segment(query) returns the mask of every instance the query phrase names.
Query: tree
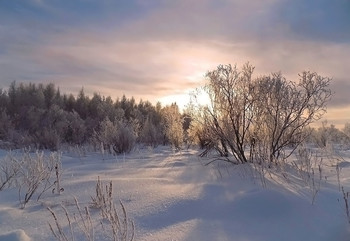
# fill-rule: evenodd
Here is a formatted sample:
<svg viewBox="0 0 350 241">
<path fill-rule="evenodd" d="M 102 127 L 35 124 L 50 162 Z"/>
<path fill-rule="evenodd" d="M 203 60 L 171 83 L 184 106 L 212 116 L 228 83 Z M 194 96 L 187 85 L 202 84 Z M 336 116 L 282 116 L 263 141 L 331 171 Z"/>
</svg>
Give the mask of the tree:
<svg viewBox="0 0 350 241">
<path fill-rule="evenodd" d="M 254 67 L 248 63 L 243 66 L 241 71 L 230 65 L 219 65 L 216 70 L 210 71 L 206 74 L 207 83 L 201 90 L 209 97 L 209 104 L 200 104 L 198 100 L 199 96 L 198 92 L 194 94 L 194 103 L 192 108 L 196 113 L 193 119 L 202 125 L 207 136 L 206 150 L 214 148 L 223 156 L 233 155 L 233 162 L 243 163 L 250 162 L 258 158 L 265 161 L 274 162 L 285 158 L 303 142 L 309 133 L 305 131 L 309 124 L 321 118 L 326 110 L 326 104 L 332 95 L 329 89 L 330 79 L 311 72 L 304 72 L 299 75 L 300 79 L 297 83 L 286 80 L 281 73 L 275 73 L 269 76 L 264 76 L 254 79 L 252 77 Z M 292 147 L 292 151 L 288 153 L 285 152 L 288 147 Z"/>
<path fill-rule="evenodd" d="M 159 132 L 158 132 L 156 127 L 152 122 L 150 118 L 147 118 L 144 124 L 141 132 L 139 137 L 140 141 L 149 146 L 156 147 L 159 143 L 160 138 L 159 137 Z"/>
<path fill-rule="evenodd" d="M 350 122 L 349 122 L 345 123 L 345 124 L 342 130 L 345 134 L 346 135 L 350 138 Z"/>
<path fill-rule="evenodd" d="M 45 113 L 41 115 L 41 121 L 37 123 L 40 125 L 37 129 L 36 133 L 34 134 L 36 143 L 41 148 L 53 150 L 57 150 L 62 142 L 63 142 L 65 137 L 68 130 L 69 123 L 67 119 L 67 113 L 58 106 L 54 104 Z"/>
<path fill-rule="evenodd" d="M 7 93 L 7 92 L 1 89 L 0 90 L 0 109 L 7 109 L 9 104 L 9 99 Z"/>
<path fill-rule="evenodd" d="M 270 162 L 277 161 L 280 157 L 285 158 L 293 152 L 285 153 L 286 147 L 292 147 L 294 151 L 306 138 L 310 134 L 304 131 L 310 124 L 320 119 L 326 110 L 326 102 L 331 98 L 331 92 L 329 88 L 330 79 L 321 76 L 316 73 L 303 71 L 299 76 L 299 81 L 296 83 L 285 79 L 281 73 L 276 73 L 269 76 L 265 76 L 257 79 L 255 87 L 255 92 L 260 100 L 253 108 L 259 110 L 255 118 L 254 133 L 258 133 L 254 137 L 260 146 L 264 146 L 265 154 Z"/>
<path fill-rule="evenodd" d="M 257 101 L 253 91 L 252 74 L 254 69 L 250 64 L 246 64 L 240 73 L 236 66 L 226 65 L 219 65 L 216 70 L 211 71 L 206 74 L 207 83 L 201 91 L 205 93 L 209 99 L 209 104 L 205 105 L 198 104 L 198 100 L 194 101 L 197 102 L 197 111 L 199 111 L 199 115 L 197 115 L 197 121 L 199 121 L 205 130 L 206 135 L 205 140 L 206 152 L 213 148 L 217 150 L 221 156 L 228 156 L 230 152 L 236 160 L 242 163 L 248 162 L 245 152 L 245 147 L 248 143 L 251 127 L 255 113 L 253 110 L 253 104 Z M 201 94 L 196 94 L 193 96 L 197 99 Z"/>
<path fill-rule="evenodd" d="M 104 149 L 109 151 L 113 150 L 115 154 L 128 153 L 133 149 L 135 142 L 135 136 L 132 129 L 128 124 L 121 120 L 116 120 L 114 123 L 107 118 L 100 123 L 100 127 L 98 131 L 94 133 L 95 145 L 99 145 L 102 143 Z"/>
<path fill-rule="evenodd" d="M 46 108 L 48 109 L 54 104 L 56 96 L 56 89 L 54 84 L 50 83 L 45 87 L 43 87 L 43 96 L 44 94 Z"/>
<path fill-rule="evenodd" d="M 162 116 L 162 124 L 164 127 L 165 135 L 170 144 L 174 146 L 175 148 L 180 149 L 183 142 L 183 121 L 178 107 L 176 103 L 174 103 L 169 106 L 164 107 L 161 112 Z"/>
<path fill-rule="evenodd" d="M 82 88 L 79 93 L 75 103 L 75 108 L 74 106 L 75 111 L 79 114 L 81 118 L 85 120 L 87 118 L 88 114 L 88 109 L 89 101 L 90 101 L 89 97 L 85 95 L 84 89 Z"/>
<path fill-rule="evenodd" d="M 9 117 L 4 109 L 0 109 L 0 141 L 8 138 L 8 135 L 9 131 L 13 129 L 13 126 L 10 117 Z"/>
<path fill-rule="evenodd" d="M 328 125 L 328 123 L 326 119 L 319 128 L 312 133 L 312 138 L 315 144 L 319 147 L 324 148 L 330 145 L 336 144 L 340 144 L 344 147 L 348 147 L 350 142 L 350 137 L 346 134 L 346 130 L 347 124 L 345 124 L 343 131 L 342 131 L 338 129 L 332 124 Z"/>
<path fill-rule="evenodd" d="M 71 144 L 76 144 L 80 145 L 83 144 L 86 139 L 86 127 L 84 122 L 81 118 L 77 112 L 73 111 L 74 112 L 66 112 L 67 124 L 67 129 L 64 137 L 65 141 Z"/>
<path fill-rule="evenodd" d="M 114 124 L 117 130 L 117 134 L 114 138 L 113 148 L 114 152 L 118 154 L 127 153 L 131 152 L 135 144 L 135 138 L 136 140 L 133 130 L 133 128 L 125 122 L 123 121 L 116 121 L 115 124 Z"/>
</svg>

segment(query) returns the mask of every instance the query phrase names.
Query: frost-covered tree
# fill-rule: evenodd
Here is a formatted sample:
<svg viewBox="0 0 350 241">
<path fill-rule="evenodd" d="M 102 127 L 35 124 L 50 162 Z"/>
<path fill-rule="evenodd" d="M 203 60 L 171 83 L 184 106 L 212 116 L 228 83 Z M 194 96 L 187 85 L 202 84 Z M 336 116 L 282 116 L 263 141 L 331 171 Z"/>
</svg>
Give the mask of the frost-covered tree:
<svg viewBox="0 0 350 241">
<path fill-rule="evenodd" d="M 259 99 L 252 108 L 258 110 L 254 120 L 254 137 L 256 142 L 259 146 L 263 146 L 264 153 L 270 162 L 276 161 L 280 158 L 285 159 L 291 152 L 287 153 L 285 151 L 287 147 L 292 148 L 292 152 L 307 138 L 308 134 L 305 130 L 310 124 L 320 119 L 326 110 L 326 104 L 331 96 L 331 92 L 329 88 L 330 79 L 321 76 L 313 72 L 304 71 L 299 76 L 299 81 L 294 82 L 286 80 L 281 73 L 276 73 L 271 75 L 258 78 L 255 83 L 255 94 Z"/>
<path fill-rule="evenodd" d="M 36 140 L 36 144 L 41 148 L 53 150 L 57 150 L 63 141 L 66 134 L 68 130 L 69 123 L 67 119 L 68 114 L 57 105 L 52 105 L 46 112 L 41 115 L 41 119 L 39 123 L 40 127 L 38 127 L 36 132 L 34 135 Z"/>
<path fill-rule="evenodd" d="M 327 121 L 323 121 L 321 126 L 312 132 L 312 139 L 315 144 L 319 147 L 323 148 L 329 146 L 329 145 L 338 144 L 342 145 L 344 147 L 348 147 L 350 144 L 350 137 L 346 135 L 345 129 L 342 131 L 335 127 L 335 125 L 331 124 L 329 125 Z"/>
<path fill-rule="evenodd" d="M 9 98 L 7 92 L 1 89 L 0 90 L 0 109 L 4 109 L 7 110 L 9 103 Z"/>
<path fill-rule="evenodd" d="M 205 137 L 201 137 L 205 140 L 205 146 L 207 150 L 215 148 L 222 156 L 227 156 L 230 152 L 239 162 L 243 163 L 248 161 L 245 152 L 245 148 L 248 142 L 252 124 L 255 113 L 253 111 L 253 104 L 257 101 L 253 91 L 254 91 L 252 79 L 252 74 L 254 69 L 251 65 L 246 64 L 240 73 L 236 66 L 226 65 L 219 65 L 216 70 L 211 71 L 206 74 L 207 83 L 198 93 L 194 95 L 195 110 L 197 113 L 194 119 L 202 125 L 205 131 Z M 210 99 L 208 104 L 202 105 L 198 98 L 204 93 Z"/>
<path fill-rule="evenodd" d="M 301 72 L 299 80 L 295 82 L 286 80 L 279 72 L 268 76 L 262 76 L 253 80 L 252 76 L 254 69 L 250 64 L 245 64 L 241 71 L 230 65 L 219 65 L 216 70 L 210 71 L 206 74 L 207 83 L 202 90 L 209 97 L 209 104 L 202 104 L 198 101 L 194 100 L 195 120 L 204 126 L 206 133 L 210 137 L 206 145 L 207 149 L 215 148 L 223 156 L 233 155 L 235 162 L 243 163 L 252 161 L 257 158 L 271 162 L 276 162 L 287 157 L 291 152 L 285 153 L 286 149 L 292 147 L 292 151 L 303 142 L 309 133 L 305 131 L 309 124 L 321 118 L 326 109 L 326 104 L 332 94 L 329 88 L 330 79 L 311 72 Z M 194 94 L 195 99 L 200 97 L 199 94 Z"/>
<path fill-rule="evenodd" d="M 114 152 L 118 154 L 131 152 L 134 147 L 136 138 L 134 134 L 134 132 L 132 126 L 123 121 L 118 121 L 114 124 L 117 129 L 117 134 L 115 137 L 113 147 Z"/>
<path fill-rule="evenodd" d="M 94 132 L 93 137 L 95 144 L 96 145 L 98 146 L 102 144 L 103 148 L 106 150 L 110 151 L 114 141 L 113 138 L 117 135 L 117 131 L 112 121 L 111 121 L 107 118 L 100 123 L 98 130 Z"/>
<path fill-rule="evenodd" d="M 141 142 L 149 146 L 155 147 L 159 144 L 160 140 L 160 134 L 156 127 L 152 122 L 150 118 L 147 118 L 144 124 L 141 132 L 139 138 L 140 142 Z"/>
<path fill-rule="evenodd" d="M 194 144 L 195 145 L 199 145 L 200 148 L 203 149 L 205 148 L 212 143 L 214 143 L 211 138 L 210 134 L 209 133 L 209 128 L 207 127 L 205 122 L 200 123 L 196 121 L 192 121 L 187 132 L 188 136 L 188 144 L 190 145 Z"/>
<path fill-rule="evenodd" d="M 87 95 L 86 96 L 83 88 L 82 88 L 79 93 L 77 99 L 76 99 L 74 108 L 76 112 L 80 115 L 82 119 L 86 119 L 88 116 L 88 107 L 90 99 L 89 98 Z"/>
<path fill-rule="evenodd" d="M 91 98 L 85 94 L 83 87 L 76 97 L 72 94 L 68 93 L 61 95 L 60 90 L 53 84 L 30 84 L 12 82 L 7 92 L 0 90 L 0 140 L 6 144 L 10 142 L 16 147 L 31 147 L 55 149 L 59 148 L 61 143 L 76 144 L 80 145 L 85 144 L 91 141 L 95 143 L 96 139 L 93 133 L 103 134 L 101 126 L 109 127 L 105 120 L 111 120 L 115 130 L 118 121 L 121 129 L 118 133 L 120 138 L 130 141 L 128 145 L 133 146 L 136 137 L 139 142 L 144 141 L 153 145 L 160 143 L 169 144 L 169 136 L 174 144 L 179 146 L 175 136 L 165 135 L 164 119 L 161 112 L 162 108 L 160 104 L 154 106 L 148 101 L 141 101 L 137 105 L 133 97 L 128 98 L 124 95 L 121 99 L 118 99 L 114 102 L 111 97 L 105 97 L 95 93 Z M 115 147 L 118 153 L 122 148 L 124 153 L 130 148 L 123 147 Z M 104 143 L 112 143 L 109 141 L 102 138 Z M 123 125 L 127 128 L 122 131 Z M 101 143 L 98 143 L 99 148 Z"/>
<path fill-rule="evenodd" d="M 94 133 L 94 138 L 96 145 L 100 145 L 102 143 L 104 149 L 109 151 L 113 150 L 116 154 L 125 153 L 129 153 L 134 146 L 136 138 L 130 125 L 125 122 L 121 120 L 116 120 L 114 123 L 107 118 L 101 122 L 99 130 Z"/>
<path fill-rule="evenodd" d="M 342 130 L 344 134 L 348 136 L 350 139 L 350 122 L 349 122 L 345 123 L 345 124 Z"/>
<path fill-rule="evenodd" d="M 8 114 L 7 114 L 5 109 L 0 109 L 0 140 L 3 140 L 8 139 L 8 134 L 13 128 L 13 126 L 10 118 Z"/>
<path fill-rule="evenodd" d="M 46 108 L 49 109 L 53 104 L 57 104 L 56 98 L 57 98 L 56 94 L 57 94 L 55 86 L 52 82 L 45 87 L 42 86 L 43 90 L 43 93 L 45 101 Z"/>
<path fill-rule="evenodd" d="M 80 145 L 84 143 L 86 141 L 87 137 L 87 131 L 85 123 L 83 119 L 81 119 L 81 118 L 77 112 L 73 111 L 74 112 L 67 113 L 66 117 L 67 121 L 67 125 L 64 140 L 70 144 L 76 144 Z"/>
<path fill-rule="evenodd" d="M 72 95 L 74 94 L 65 95 L 67 94 L 63 95 L 63 109 L 66 111 L 70 112 L 74 110 L 75 102 L 76 101 L 74 96 Z"/>
<path fill-rule="evenodd" d="M 164 107 L 161 112 L 162 114 L 162 124 L 164 127 L 164 133 L 167 139 L 175 148 L 180 149 L 183 142 L 184 137 L 183 130 L 183 120 L 180 112 L 178 107 L 176 103 L 174 103 L 169 106 Z"/>
</svg>

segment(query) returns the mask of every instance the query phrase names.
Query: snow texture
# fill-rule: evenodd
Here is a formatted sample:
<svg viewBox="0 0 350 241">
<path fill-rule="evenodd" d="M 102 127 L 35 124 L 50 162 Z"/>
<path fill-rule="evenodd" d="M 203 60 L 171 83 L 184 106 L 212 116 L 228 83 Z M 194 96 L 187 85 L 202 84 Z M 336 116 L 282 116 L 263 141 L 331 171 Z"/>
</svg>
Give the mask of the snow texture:
<svg viewBox="0 0 350 241">
<path fill-rule="evenodd" d="M 23 230 L 16 230 L 14 231 L 0 235 L 0 241 L 31 241 L 31 240 L 26 234 Z"/>
<path fill-rule="evenodd" d="M 350 228 L 344 209 L 344 201 L 341 193 L 338 189 L 337 178 L 334 165 L 325 165 L 324 175 L 328 177 L 322 181 L 321 189 L 313 206 L 311 202 L 311 194 L 308 187 L 295 184 L 293 173 L 288 173 L 290 182 L 275 176 L 268 177 L 267 188 L 263 188 L 258 177 L 252 174 L 251 168 L 247 165 L 236 166 L 218 162 L 208 166 L 204 165 L 207 160 L 199 159 L 196 150 L 190 150 L 175 152 L 166 147 L 154 149 L 142 149 L 128 155 L 109 156 L 96 153 L 89 153 L 83 156 L 70 152 L 65 152 L 62 157 L 63 173 L 61 184 L 65 191 L 60 195 L 46 192 L 38 202 L 34 199 L 30 201 L 25 209 L 19 209 L 18 192 L 15 188 L 6 189 L 0 192 L 0 241 L 26 241 L 30 240 L 43 241 L 55 240 L 50 231 L 48 222 L 53 223 L 52 217 L 45 207 L 49 207 L 59 213 L 61 203 L 72 210 L 75 196 L 82 205 L 88 206 L 94 193 L 98 175 L 103 182 L 113 181 L 114 200 L 123 202 L 131 219 L 136 223 L 135 240 L 151 241 L 156 240 L 164 241 L 169 240 L 195 240 L 210 241 L 214 240 L 257 241 L 292 241 L 296 240 L 323 241 L 350 241 Z M 348 153 L 345 153 L 341 173 L 341 183 L 345 190 L 350 191 L 350 169 Z M 98 211 L 90 211 L 93 218 L 98 216 Z M 96 222 L 97 231 L 101 228 Z M 1 151 L 2 156 L 7 152 Z"/>
</svg>

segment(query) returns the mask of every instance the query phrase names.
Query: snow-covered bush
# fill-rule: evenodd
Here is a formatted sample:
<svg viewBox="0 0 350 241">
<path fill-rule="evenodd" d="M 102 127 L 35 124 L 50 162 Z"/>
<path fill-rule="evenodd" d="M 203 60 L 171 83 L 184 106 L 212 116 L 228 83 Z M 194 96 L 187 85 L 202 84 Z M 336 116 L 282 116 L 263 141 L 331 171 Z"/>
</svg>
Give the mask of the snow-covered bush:
<svg viewBox="0 0 350 241">
<path fill-rule="evenodd" d="M 111 150 L 111 145 L 112 147 L 114 137 L 117 134 L 116 129 L 112 121 L 111 121 L 107 118 L 100 123 L 99 128 L 97 131 L 94 131 L 93 138 L 93 142 L 96 146 L 100 146 L 102 142 L 102 145 L 103 149 L 109 151 Z"/>
<path fill-rule="evenodd" d="M 0 161 L 0 191 L 7 187 L 11 186 L 13 182 L 15 182 L 19 172 L 21 165 L 20 161 L 15 158 L 11 152 L 10 152 L 1 160 Z"/>
<path fill-rule="evenodd" d="M 95 190 L 96 190 L 96 195 L 91 197 L 92 201 L 91 206 L 93 208 L 99 209 L 101 211 L 101 215 L 103 218 L 107 218 L 109 213 L 112 212 L 113 202 L 113 196 L 112 198 L 113 192 L 113 188 L 112 181 L 109 182 L 109 184 L 104 186 L 100 179 L 100 177 L 98 177 Z"/>
<path fill-rule="evenodd" d="M 94 143 L 98 146 L 102 143 L 104 149 L 108 151 L 112 149 L 116 154 L 127 153 L 131 151 L 135 144 L 135 140 L 136 138 L 131 127 L 126 122 L 117 119 L 114 123 L 107 118 L 100 124 L 99 131 L 95 132 L 93 138 Z"/>
<path fill-rule="evenodd" d="M 133 131 L 132 127 L 126 123 L 122 121 L 119 121 L 115 124 L 117 128 L 117 135 L 115 136 L 115 140 L 113 144 L 113 150 L 118 154 L 125 153 L 129 153 L 133 148 L 134 147 L 136 138 Z"/>
<path fill-rule="evenodd" d="M 35 145 L 35 142 L 33 136 L 32 136 L 27 132 L 29 131 L 19 131 L 14 129 L 10 129 L 8 134 L 8 138 L 7 140 L 11 143 L 14 148 L 19 148 L 28 147 L 26 148 L 33 147 L 34 149 Z"/>
<path fill-rule="evenodd" d="M 17 158 L 20 164 L 18 172 L 17 181 L 19 188 L 19 196 L 21 208 L 25 208 L 26 204 L 32 199 L 33 195 L 41 189 L 41 191 L 38 195 L 37 199 L 38 201 L 43 193 L 55 186 L 56 193 L 59 193 L 63 190 L 60 186 L 61 169 L 60 158 L 60 154 L 54 152 L 48 157 L 45 156 L 43 152 L 36 151 L 34 155 L 28 151 L 24 151 L 23 155 Z"/>
</svg>

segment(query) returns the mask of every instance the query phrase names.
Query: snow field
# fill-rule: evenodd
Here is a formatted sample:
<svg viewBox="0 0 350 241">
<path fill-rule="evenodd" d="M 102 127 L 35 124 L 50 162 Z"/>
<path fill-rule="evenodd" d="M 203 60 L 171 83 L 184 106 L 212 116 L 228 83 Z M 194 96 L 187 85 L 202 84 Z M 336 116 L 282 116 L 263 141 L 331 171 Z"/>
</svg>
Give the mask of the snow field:
<svg viewBox="0 0 350 241">
<path fill-rule="evenodd" d="M 53 223 L 52 217 L 45 207 L 50 207 L 65 221 L 59 205 L 64 204 L 70 212 L 74 212 L 74 196 L 78 199 L 81 206 L 88 206 L 95 191 L 95 186 L 98 175 L 106 185 L 109 180 L 113 181 L 114 202 L 121 200 L 127 209 L 128 215 L 135 223 L 135 240 L 149 241 L 154 240 L 193 240 L 276 241 L 308 240 L 326 241 L 331 240 L 350 241 L 350 231 L 344 209 L 344 202 L 341 192 L 339 192 L 334 165 L 325 165 L 324 175 L 327 175 L 327 180 L 322 180 L 321 188 L 312 206 L 309 187 L 304 186 L 292 170 L 286 170 L 288 178 L 284 179 L 277 175 L 267 176 L 267 188 L 263 188 L 257 175 L 253 175 L 249 165 L 235 166 L 223 163 L 215 163 L 205 167 L 206 160 L 198 159 L 196 150 L 191 150 L 175 153 L 164 147 L 153 150 L 145 149 L 126 156 L 102 156 L 96 153 L 90 153 L 82 157 L 77 157 L 71 153 L 64 153 L 62 157 L 63 175 L 61 184 L 65 191 L 60 196 L 47 191 L 37 203 L 35 197 L 30 201 L 25 209 L 19 209 L 18 192 L 15 188 L 7 189 L 0 192 L 0 241 L 18 240 L 23 241 L 31 240 L 44 241 L 54 240 L 47 222 Z M 350 172 L 349 157 L 345 158 L 341 165 L 341 183 L 345 190 L 350 191 Z M 98 240 L 105 240 L 99 235 L 100 225 L 95 223 Z M 98 210 L 90 210 L 93 218 L 98 216 Z M 6 155 L 3 150 L 0 155 Z M 79 236 L 78 241 L 84 239 Z"/>
</svg>

